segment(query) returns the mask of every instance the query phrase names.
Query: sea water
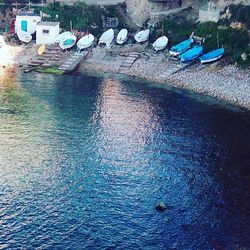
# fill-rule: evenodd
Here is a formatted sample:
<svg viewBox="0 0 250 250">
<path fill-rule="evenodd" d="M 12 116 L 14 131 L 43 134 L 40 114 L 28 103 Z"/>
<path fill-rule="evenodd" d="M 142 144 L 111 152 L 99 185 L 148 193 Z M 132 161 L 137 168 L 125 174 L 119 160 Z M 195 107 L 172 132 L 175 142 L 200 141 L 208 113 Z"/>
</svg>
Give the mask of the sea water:
<svg viewBox="0 0 250 250">
<path fill-rule="evenodd" d="M 1 73 L 0 90 L 0 249 L 162 249 L 247 249 L 250 245 L 249 235 L 250 187 L 250 114 L 241 110 L 236 111 L 217 103 L 202 102 L 180 90 L 164 88 L 140 81 L 110 77 L 96 77 L 83 75 L 63 76 L 56 76 L 32 73 L 24 74 L 13 71 L 5 71 Z M 155 207 L 158 202 L 165 202 L 167 209 L 163 212 L 156 211 Z"/>
</svg>

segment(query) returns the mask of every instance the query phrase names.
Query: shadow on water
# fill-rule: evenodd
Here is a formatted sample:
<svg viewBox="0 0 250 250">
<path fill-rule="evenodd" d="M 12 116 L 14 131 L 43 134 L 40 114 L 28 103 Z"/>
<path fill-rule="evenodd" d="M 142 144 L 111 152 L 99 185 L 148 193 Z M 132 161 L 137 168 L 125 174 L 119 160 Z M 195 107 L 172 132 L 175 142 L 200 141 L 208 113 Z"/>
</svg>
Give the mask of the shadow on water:
<svg viewBox="0 0 250 250">
<path fill-rule="evenodd" d="M 0 117 L 0 245 L 6 248 L 50 248 L 91 249 L 105 248 L 126 249 L 233 249 L 249 247 L 249 217 L 250 205 L 249 201 L 250 133 L 250 112 L 235 112 L 231 109 L 227 109 L 219 103 L 208 105 L 207 101 L 198 101 L 190 95 L 180 90 L 162 88 L 139 81 L 106 77 L 100 78 L 89 76 L 56 76 L 37 74 L 24 75 L 17 73 L 13 79 L 14 88 L 6 89 L 5 79 L 0 84 L 1 113 Z M 158 201 L 166 202 L 167 210 L 162 213 L 157 212 L 154 208 Z"/>
</svg>

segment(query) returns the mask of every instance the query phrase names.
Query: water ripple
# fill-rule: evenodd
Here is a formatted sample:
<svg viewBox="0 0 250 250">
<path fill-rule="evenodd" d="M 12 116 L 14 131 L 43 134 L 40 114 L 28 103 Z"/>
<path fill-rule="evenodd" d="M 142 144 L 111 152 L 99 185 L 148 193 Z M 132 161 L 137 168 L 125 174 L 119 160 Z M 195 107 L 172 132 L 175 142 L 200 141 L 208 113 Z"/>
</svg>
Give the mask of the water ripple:
<svg viewBox="0 0 250 250">
<path fill-rule="evenodd" d="M 234 112 L 222 106 L 199 102 L 180 91 L 159 88 L 140 82 L 116 79 L 104 79 L 86 76 L 54 76 L 31 73 L 24 75 L 13 70 L 0 72 L 0 249 L 168 249 L 233 249 L 246 248 L 250 245 L 249 238 L 249 187 L 250 118 L 249 113 Z M 154 210 L 155 204 L 160 201 L 166 202 L 168 209 L 163 214 Z"/>
</svg>

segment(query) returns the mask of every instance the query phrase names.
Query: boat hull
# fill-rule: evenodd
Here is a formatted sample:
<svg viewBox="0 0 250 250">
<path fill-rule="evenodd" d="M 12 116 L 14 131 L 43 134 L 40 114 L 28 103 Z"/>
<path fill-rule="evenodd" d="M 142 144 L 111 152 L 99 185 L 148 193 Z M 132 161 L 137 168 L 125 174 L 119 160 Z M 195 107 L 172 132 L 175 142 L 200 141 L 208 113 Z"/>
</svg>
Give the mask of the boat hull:
<svg viewBox="0 0 250 250">
<path fill-rule="evenodd" d="M 21 42 L 28 43 L 32 40 L 32 38 L 31 34 L 30 34 L 27 32 L 22 32 L 17 34 L 18 38 Z"/>
<path fill-rule="evenodd" d="M 59 43 L 60 47 L 64 50 L 72 48 L 75 44 L 77 39 L 76 36 L 72 35 L 66 38 L 61 42 Z"/>
<path fill-rule="evenodd" d="M 122 29 L 118 34 L 116 39 L 116 43 L 121 45 L 125 43 L 128 39 L 128 30 L 126 29 Z"/>
<path fill-rule="evenodd" d="M 64 40 L 71 35 L 71 32 L 69 31 L 65 31 L 67 32 L 64 32 L 58 35 L 55 40 L 55 43 L 59 43 L 58 44 Z"/>
<path fill-rule="evenodd" d="M 81 49 L 86 49 L 92 46 L 94 42 L 94 36 L 91 34 L 90 34 L 83 36 L 77 43 L 77 45 L 78 49 L 83 50 Z"/>
<path fill-rule="evenodd" d="M 150 30 L 148 29 L 140 31 L 134 36 L 136 42 L 138 43 L 142 43 L 147 41 L 149 38 Z"/>
<path fill-rule="evenodd" d="M 102 34 L 100 38 L 99 39 L 98 45 L 104 44 L 105 45 L 108 47 L 110 46 L 113 41 L 114 37 L 114 30 L 112 29 L 110 29 L 108 30 Z"/>
<path fill-rule="evenodd" d="M 165 36 L 163 36 L 159 38 L 153 43 L 153 46 L 154 50 L 159 51 L 160 51 L 166 48 L 168 43 L 168 38 Z"/>
<path fill-rule="evenodd" d="M 202 64 L 209 63 L 219 60 L 223 55 L 221 55 L 219 56 L 214 58 L 203 60 L 200 59 L 200 61 Z"/>
<path fill-rule="evenodd" d="M 202 55 L 203 51 L 203 47 L 198 45 L 195 46 L 187 51 L 185 53 L 181 54 L 180 59 L 181 57 L 181 62 L 188 62 L 193 60 L 197 58 Z"/>
<path fill-rule="evenodd" d="M 192 39 L 189 39 L 185 40 L 178 44 L 172 47 L 169 52 L 171 56 L 178 57 L 183 53 L 187 51 L 191 46 L 193 41 Z"/>
<path fill-rule="evenodd" d="M 224 51 L 225 51 L 222 47 L 221 49 L 217 49 L 210 52 L 200 57 L 200 61 L 202 64 L 206 63 L 210 63 L 215 61 L 219 59 L 224 55 Z"/>
</svg>

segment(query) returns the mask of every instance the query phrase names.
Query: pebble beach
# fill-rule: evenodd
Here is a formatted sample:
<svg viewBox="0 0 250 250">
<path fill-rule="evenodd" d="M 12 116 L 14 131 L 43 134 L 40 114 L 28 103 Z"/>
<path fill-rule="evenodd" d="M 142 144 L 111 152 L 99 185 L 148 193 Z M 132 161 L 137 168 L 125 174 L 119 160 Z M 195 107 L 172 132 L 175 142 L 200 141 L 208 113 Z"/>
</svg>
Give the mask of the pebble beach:
<svg viewBox="0 0 250 250">
<path fill-rule="evenodd" d="M 109 49 L 97 47 L 92 49 L 87 59 L 82 64 L 80 70 L 81 72 L 96 73 L 111 73 L 115 74 L 120 73 L 119 71 L 120 67 L 128 54 L 132 51 L 141 51 L 141 57 L 129 68 L 122 72 L 123 74 L 148 80 L 154 82 L 167 84 L 176 87 L 194 91 L 194 92 L 210 96 L 250 110 L 250 73 L 249 69 L 242 70 L 233 65 L 226 64 L 222 66 L 218 62 L 206 65 L 196 64 L 190 66 L 180 71 L 173 74 L 169 73 L 169 70 L 176 66 L 177 62 L 171 60 L 166 56 L 166 52 L 157 54 L 153 53 L 144 46 L 139 47 L 135 45 L 123 48 L 124 49 L 115 48 L 117 53 L 110 53 L 113 48 Z M 25 47 L 23 46 L 8 46 L 8 50 L 11 51 L 9 57 L 3 67 L 7 67 L 15 65 L 22 67 L 26 66 L 28 63 L 37 52 L 37 45 L 31 44 Z"/>
<path fill-rule="evenodd" d="M 144 79 L 154 82 L 168 84 L 180 88 L 191 90 L 197 93 L 204 94 L 250 110 L 250 73 L 249 69 L 244 70 L 240 69 L 233 65 L 224 65 L 222 66 L 218 63 L 216 63 L 205 65 L 196 64 L 173 74 L 169 74 L 168 69 L 171 69 L 177 63 L 167 58 L 162 54 L 152 55 L 147 54 L 138 59 L 132 66 L 123 73 L 127 75 Z M 82 64 L 82 71 L 115 73 L 119 73 L 120 66 L 124 60 L 123 56 L 117 56 L 109 57 L 101 53 L 98 47 L 87 60 Z"/>
</svg>

